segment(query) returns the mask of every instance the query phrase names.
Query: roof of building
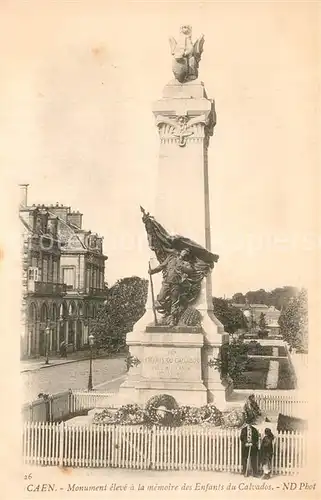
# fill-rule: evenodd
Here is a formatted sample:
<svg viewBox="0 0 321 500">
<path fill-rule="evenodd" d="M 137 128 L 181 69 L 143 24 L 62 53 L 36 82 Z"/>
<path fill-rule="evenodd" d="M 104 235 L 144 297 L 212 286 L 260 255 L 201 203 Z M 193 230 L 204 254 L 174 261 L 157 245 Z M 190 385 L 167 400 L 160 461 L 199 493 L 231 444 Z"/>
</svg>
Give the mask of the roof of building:
<svg viewBox="0 0 321 500">
<path fill-rule="evenodd" d="M 243 309 L 252 308 L 260 308 L 267 309 L 270 307 L 265 304 L 257 304 L 245 303 L 241 304 L 237 303 L 232 303 L 233 306 L 239 308 Z"/>
</svg>

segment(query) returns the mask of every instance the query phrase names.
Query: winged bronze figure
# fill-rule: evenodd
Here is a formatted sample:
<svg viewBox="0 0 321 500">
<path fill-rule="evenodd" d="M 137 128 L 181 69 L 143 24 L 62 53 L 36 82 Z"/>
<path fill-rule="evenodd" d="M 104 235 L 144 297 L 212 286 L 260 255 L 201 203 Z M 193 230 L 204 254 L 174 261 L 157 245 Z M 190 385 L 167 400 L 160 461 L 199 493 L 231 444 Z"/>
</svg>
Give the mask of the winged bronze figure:
<svg viewBox="0 0 321 500">
<path fill-rule="evenodd" d="M 180 34 L 177 42 L 172 36 L 169 40 L 173 59 L 172 68 L 175 78 L 181 83 L 183 83 L 194 80 L 198 78 L 198 70 L 199 64 L 203 50 L 204 42 L 204 37 L 203 33 L 193 44 L 192 39 L 192 28 L 188 25 L 183 25 L 180 29 Z"/>
</svg>

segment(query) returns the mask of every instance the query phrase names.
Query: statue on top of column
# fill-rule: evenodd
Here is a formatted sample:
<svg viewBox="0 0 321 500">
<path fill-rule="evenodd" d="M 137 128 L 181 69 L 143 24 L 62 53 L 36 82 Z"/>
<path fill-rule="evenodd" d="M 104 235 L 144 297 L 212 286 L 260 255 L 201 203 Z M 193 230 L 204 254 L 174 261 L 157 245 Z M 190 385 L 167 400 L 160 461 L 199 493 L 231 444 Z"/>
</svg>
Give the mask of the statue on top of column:
<svg viewBox="0 0 321 500">
<path fill-rule="evenodd" d="M 181 83 L 183 83 L 194 80 L 198 78 L 198 68 L 203 50 L 204 40 L 204 35 L 201 35 L 193 44 L 192 39 L 192 28 L 188 25 L 182 25 L 180 29 L 180 34 L 177 42 L 173 37 L 169 38 L 173 60 L 172 68 L 175 78 Z"/>
</svg>

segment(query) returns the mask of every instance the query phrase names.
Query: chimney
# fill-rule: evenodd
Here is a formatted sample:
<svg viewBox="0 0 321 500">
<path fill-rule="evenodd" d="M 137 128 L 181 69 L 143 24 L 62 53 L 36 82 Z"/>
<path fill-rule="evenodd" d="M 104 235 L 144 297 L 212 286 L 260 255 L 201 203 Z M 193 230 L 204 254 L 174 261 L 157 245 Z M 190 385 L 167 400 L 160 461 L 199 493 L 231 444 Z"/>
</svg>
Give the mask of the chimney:
<svg viewBox="0 0 321 500">
<path fill-rule="evenodd" d="M 82 228 L 82 220 L 83 214 L 82 214 L 78 211 L 76 212 L 72 212 L 68 213 L 67 218 L 67 222 L 68 222 L 76 226 L 80 229 Z"/>
<path fill-rule="evenodd" d="M 23 208 L 28 207 L 27 202 L 28 188 L 29 184 L 19 184 L 20 190 L 20 207 Z"/>
</svg>

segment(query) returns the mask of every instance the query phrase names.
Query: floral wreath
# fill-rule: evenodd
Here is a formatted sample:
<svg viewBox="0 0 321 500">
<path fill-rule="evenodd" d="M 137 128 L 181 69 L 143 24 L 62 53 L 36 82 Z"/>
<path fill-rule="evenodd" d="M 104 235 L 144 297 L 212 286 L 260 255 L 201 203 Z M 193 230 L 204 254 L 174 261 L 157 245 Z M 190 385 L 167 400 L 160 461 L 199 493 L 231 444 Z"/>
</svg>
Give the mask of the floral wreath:
<svg viewBox="0 0 321 500">
<path fill-rule="evenodd" d="M 166 394 L 162 394 L 154 396 L 148 400 L 145 409 L 145 415 L 148 422 L 154 424 L 159 424 L 167 426 L 173 425 L 174 415 L 174 411 L 179 409 L 177 402 L 174 397 Z M 165 415 L 161 414 L 164 412 L 160 412 L 161 407 L 164 407 Z"/>
<path fill-rule="evenodd" d="M 128 404 L 120 407 L 116 412 L 114 416 L 114 423 L 138 424 L 144 422 L 144 412 L 138 404 Z"/>
</svg>

